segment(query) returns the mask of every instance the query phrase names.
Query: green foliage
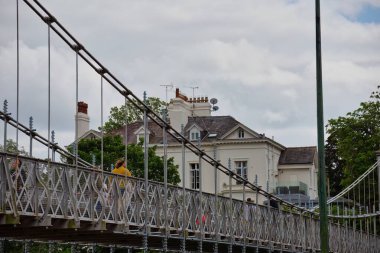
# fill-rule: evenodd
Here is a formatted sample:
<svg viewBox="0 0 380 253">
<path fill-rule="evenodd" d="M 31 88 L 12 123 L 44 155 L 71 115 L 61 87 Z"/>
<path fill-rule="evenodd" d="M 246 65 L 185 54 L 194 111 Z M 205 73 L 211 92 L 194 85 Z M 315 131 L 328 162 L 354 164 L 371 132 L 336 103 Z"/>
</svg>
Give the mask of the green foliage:
<svg viewBox="0 0 380 253">
<path fill-rule="evenodd" d="M 115 163 L 119 159 L 124 157 L 125 153 L 125 147 L 120 136 L 104 136 L 104 143 L 103 153 L 104 157 L 104 170 L 111 171 L 111 165 Z M 144 177 L 144 152 L 141 141 L 139 144 L 132 144 L 128 145 L 127 152 L 128 159 L 127 164 L 128 169 L 129 169 L 134 177 Z M 101 139 L 83 139 L 78 144 L 78 155 L 83 159 L 92 164 L 92 156 L 95 155 L 95 165 L 99 166 L 101 162 Z M 148 162 L 148 167 L 149 179 L 156 181 L 163 182 L 164 178 L 163 170 L 164 166 L 163 158 L 156 155 L 156 147 L 150 147 L 148 150 L 149 157 Z M 180 179 L 178 171 L 178 166 L 174 164 L 174 158 L 168 158 L 168 182 L 175 185 L 179 183 Z M 72 152 L 72 147 L 68 147 L 69 151 Z"/>
<path fill-rule="evenodd" d="M 144 178 L 144 152 L 141 143 L 139 144 L 132 144 L 128 145 L 128 163 L 127 168 L 131 171 L 132 175 L 137 177 Z M 164 163 L 163 158 L 156 155 L 156 146 L 148 148 L 148 171 L 149 179 L 152 180 L 162 182 L 164 181 Z M 167 160 L 168 168 L 168 183 L 175 185 L 177 185 L 180 181 L 178 170 L 178 166 L 174 164 L 174 160 L 172 157 Z"/>
<path fill-rule="evenodd" d="M 335 134 L 336 133 L 332 133 L 328 136 L 327 141 L 325 147 L 325 154 L 326 170 L 329 182 L 329 196 L 334 196 L 344 189 L 340 182 L 343 177 L 344 160 L 343 160 L 338 156 L 337 149 L 337 138 Z"/>
<path fill-rule="evenodd" d="M 6 144 L 6 148 L 8 153 L 18 154 L 21 155 L 28 156 L 28 152 L 26 152 L 23 146 L 19 147 L 17 147 L 17 143 L 13 140 L 11 139 L 7 139 Z M 4 146 L 2 145 L 0 145 L 0 151 L 4 152 Z"/>
<path fill-rule="evenodd" d="M 4 245 L 5 249 L 4 253 L 5 252 L 14 253 L 24 252 L 25 243 L 24 242 L 16 241 L 5 241 Z M 32 253 L 48 253 L 49 251 L 49 245 L 44 243 L 38 243 L 32 242 L 29 247 L 29 252 Z M 70 253 L 71 251 L 71 246 L 69 245 L 57 244 L 53 244 L 53 252 L 66 253 Z M 79 250 L 79 252 L 88 252 L 83 250 Z"/>
<path fill-rule="evenodd" d="M 111 171 L 111 165 L 115 163 L 117 159 L 124 157 L 125 150 L 125 146 L 122 142 L 122 137 L 118 136 L 104 136 L 103 141 L 103 158 L 104 170 Z M 93 156 L 95 156 L 95 165 L 101 165 L 101 139 L 81 139 L 78 144 L 78 153 L 79 157 L 88 162 L 91 163 L 93 162 Z M 73 146 L 69 146 L 68 150 L 73 153 Z M 67 161 L 70 163 L 71 161 Z"/>
<path fill-rule="evenodd" d="M 375 151 L 379 150 L 380 138 L 380 95 L 378 86 L 378 90 L 372 93 L 369 101 L 361 103 L 359 108 L 349 113 L 344 117 L 340 117 L 336 119 L 329 119 L 327 127 L 327 133 L 331 136 L 327 139 L 326 150 L 326 163 L 328 172 L 336 180 L 340 182 L 339 187 L 346 187 L 369 168 L 376 160 Z"/>
<path fill-rule="evenodd" d="M 25 243 L 20 241 L 4 241 L 5 252 L 10 253 L 15 253 L 24 252 Z M 29 253 L 49 253 L 49 244 L 45 243 L 31 242 L 29 248 Z M 65 244 L 53 243 L 51 252 L 62 253 L 71 253 L 71 244 Z M 92 252 L 92 246 L 82 245 L 76 245 L 76 252 L 81 253 L 85 253 Z M 95 246 L 94 250 L 95 249 L 94 253 L 109 253 L 110 249 L 106 247 Z M 116 253 L 127 252 L 127 249 L 116 249 L 115 251 Z"/>
<path fill-rule="evenodd" d="M 143 116 L 143 111 L 137 108 L 129 100 L 125 106 L 125 104 L 119 107 L 112 107 L 110 111 L 110 115 L 108 121 L 104 125 L 104 129 L 105 133 L 109 133 L 124 126 L 126 121 L 126 113 L 127 115 L 127 123 L 136 122 L 134 121 L 142 120 Z M 148 97 L 147 100 L 147 104 L 152 111 L 159 114 L 161 109 L 166 106 L 166 102 L 163 101 L 156 97 Z M 136 99 L 132 101 L 136 104 Z"/>
</svg>

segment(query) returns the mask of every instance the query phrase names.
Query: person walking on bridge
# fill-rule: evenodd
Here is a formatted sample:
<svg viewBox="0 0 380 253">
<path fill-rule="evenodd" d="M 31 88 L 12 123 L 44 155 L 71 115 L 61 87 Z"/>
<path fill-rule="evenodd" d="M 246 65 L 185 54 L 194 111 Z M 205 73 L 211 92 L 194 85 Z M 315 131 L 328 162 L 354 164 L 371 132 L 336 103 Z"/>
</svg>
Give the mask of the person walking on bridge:
<svg viewBox="0 0 380 253">
<path fill-rule="evenodd" d="M 122 159 L 120 159 L 116 162 L 115 167 L 112 171 L 112 173 L 117 174 L 122 176 L 131 177 L 132 175 L 131 173 L 126 167 L 125 161 Z M 121 190 L 122 196 L 125 190 L 125 181 L 124 183 L 125 178 L 120 178 L 119 180 L 118 178 L 119 184 L 119 186 Z"/>
<path fill-rule="evenodd" d="M 112 171 L 112 173 L 120 175 L 121 176 L 116 177 L 116 182 L 119 186 L 121 197 L 120 195 L 120 199 L 117 192 L 116 194 L 117 202 L 119 207 L 122 208 L 126 208 L 124 207 L 125 203 L 125 200 L 128 198 L 127 193 L 129 196 L 128 191 L 124 195 L 127 182 L 126 178 L 132 176 L 131 172 L 126 168 L 126 165 L 124 159 L 120 159 L 116 162 L 115 167 Z"/>
</svg>

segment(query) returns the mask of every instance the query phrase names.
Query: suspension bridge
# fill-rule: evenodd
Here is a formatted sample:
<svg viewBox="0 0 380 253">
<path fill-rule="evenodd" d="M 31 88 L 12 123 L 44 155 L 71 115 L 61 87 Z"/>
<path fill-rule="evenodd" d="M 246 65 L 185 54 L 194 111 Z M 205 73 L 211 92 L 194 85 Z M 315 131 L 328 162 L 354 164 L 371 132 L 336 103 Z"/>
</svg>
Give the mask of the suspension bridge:
<svg viewBox="0 0 380 253">
<path fill-rule="evenodd" d="M 48 135 L 44 136 L 35 130 L 31 120 L 28 126 L 19 120 L 19 60 L 19 49 L 17 45 L 17 105 L 15 118 L 11 114 L 6 101 L 0 114 L 3 121 L 4 151 L 0 153 L 0 252 L 6 252 L 5 240 L 23 241 L 26 253 L 34 243 L 56 244 L 67 243 L 73 245 L 72 252 L 76 252 L 76 245 L 89 245 L 94 252 L 95 245 L 109 248 L 111 253 L 118 248 L 124 248 L 131 252 L 139 250 L 155 250 L 165 252 L 320 252 L 319 208 L 306 209 L 284 201 L 260 188 L 234 172 L 229 165 L 224 165 L 207 154 L 198 146 L 187 140 L 183 133 L 178 132 L 146 105 L 145 100 L 141 100 L 105 67 L 43 6 L 37 1 L 23 0 L 32 12 L 36 14 L 47 27 L 48 44 Z M 51 133 L 50 34 L 52 30 L 75 52 L 76 68 L 76 106 L 78 102 L 78 59 L 80 58 L 99 75 L 101 84 L 101 128 L 103 128 L 103 83 L 109 85 L 125 99 L 144 112 L 145 138 L 148 118 L 162 127 L 164 135 L 164 150 L 167 145 L 167 135 L 173 136 L 182 146 L 182 150 L 188 149 L 199 156 L 201 163 L 210 163 L 217 170 L 229 175 L 229 197 L 202 192 L 202 188 L 194 190 L 168 184 L 166 169 L 164 183 L 149 181 L 147 171 L 147 143 L 144 144 L 145 153 L 144 162 L 145 178 L 122 177 L 97 168 L 78 157 L 77 148 L 72 154 L 56 143 Z M 341 193 L 328 200 L 329 212 L 329 247 L 331 252 L 380 252 L 379 228 L 380 224 L 380 167 L 378 161 Z M 30 138 L 28 157 L 6 151 L 9 128 L 16 129 L 16 143 L 20 134 Z M 245 202 L 245 192 L 248 188 L 268 199 L 267 206 Z M 243 201 L 232 198 L 231 182 L 237 180 L 243 184 Z M 45 146 L 47 151 L 46 159 L 33 158 L 33 148 L 36 142 Z M 274 208 L 269 205 L 271 198 L 279 203 L 279 208 Z M 56 154 L 72 162 L 56 162 Z M 48 251 L 53 252 L 53 246 Z"/>
</svg>

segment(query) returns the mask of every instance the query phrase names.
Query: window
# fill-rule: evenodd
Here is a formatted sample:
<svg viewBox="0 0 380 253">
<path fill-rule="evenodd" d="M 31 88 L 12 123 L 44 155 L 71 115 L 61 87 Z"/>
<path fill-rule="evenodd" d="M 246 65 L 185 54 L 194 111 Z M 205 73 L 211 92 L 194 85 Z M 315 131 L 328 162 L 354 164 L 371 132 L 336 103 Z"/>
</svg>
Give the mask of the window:
<svg viewBox="0 0 380 253">
<path fill-rule="evenodd" d="M 135 143 L 139 144 L 141 140 L 142 145 L 144 145 L 144 133 L 136 135 L 136 140 L 137 142 Z M 149 144 L 149 135 L 147 135 L 147 144 Z"/>
<path fill-rule="evenodd" d="M 244 137 L 244 130 L 243 129 L 239 129 L 238 134 L 238 138 L 243 139 Z"/>
<path fill-rule="evenodd" d="M 199 189 L 199 164 L 197 163 L 191 163 L 190 166 L 190 172 L 191 188 L 194 189 Z"/>
<path fill-rule="evenodd" d="M 200 134 L 197 130 L 197 132 L 191 132 L 191 140 L 194 141 L 199 139 Z"/>
<path fill-rule="evenodd" d="M 247 179 L 247 161 L 235 161 L 235 169 L 236 173 L 245 179 Z M 241 184 L 243 182 L 237 182 L 237 184 Z"/>
<path fill-rule="evenodd" d="M 134 132 L 134 133 L 136 137 L 136 142 L 138 145 L 141 141 L 144 146 L 144 138 L 145 134 L 144 127 L 140 127 L 139 129 Z M 148 145 L 149 143 L 149 138 L 150 132 L 148 128 L 146 132 L 147 136 L 146 141 Z"/>
</svg>

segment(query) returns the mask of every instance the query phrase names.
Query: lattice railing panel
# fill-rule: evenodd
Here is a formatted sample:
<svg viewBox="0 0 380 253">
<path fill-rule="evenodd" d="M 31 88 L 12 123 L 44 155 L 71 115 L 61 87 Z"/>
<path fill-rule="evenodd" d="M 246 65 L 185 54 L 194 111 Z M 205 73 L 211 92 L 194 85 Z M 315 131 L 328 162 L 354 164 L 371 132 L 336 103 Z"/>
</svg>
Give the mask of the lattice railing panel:
<svg viewBox="0 0 380 253">
<path fill-rule="evenodd" d="M 56 163 L 16 156 L 0 153 L 0 185 L 1 189 L 0 202 L 0 213 L 12 214 L 16 217 L 21 215 L 65 219 L 73 219 L 77 221 L 90 221 L 95 222 L 102 221 L 115 224 L 143 228 L 145 223 L 145 196 L 147 191 L 149 225 L 154 228 L 163 229 L 166 220 L 170 231 L 182 231 L 185 227 L 187 234 L 192 233 L 198 234 L 203 226 L 204 237 L 213 238 L 222 238 L 240 242 L 245 235 L 247 242 L 277 248 L 281 245 L 285 248 L 302 251 L 317 249 L 319 245 L 319 229 L 318 220 L 298 213 L 288 212 L 249 203 L 244 206 L 243 202 L 219 196 L 215 198 L 212 194 L 203 193 L 201 200 L 199 191 L 186 189 L 184 196 L 182 188 L 170 185 L 167 189 L 167 198 L 165 202 L 165 189 L 162 183 L 150 182 L 146 192 L 144 180 L 133 178 L 127 178 L 106 172 Z M 363 232 L 371 224 L 367 221 L 355 224 L 356 228 L 362 227 L 362 232 L 356 231 L 345 223 L 341 225 L 330 223 L 330 249 L 335 252 L 358 252 L 358 249 L 364 249 L 368 252 L 376 252 L 376 246 L 380 243 L 378 238 Z M 21 162 L 17 168 L 17 175 L 12 169 L 18 158 Z M 163 211 L 166 203 L 167 214 Z"/>
</svg>

